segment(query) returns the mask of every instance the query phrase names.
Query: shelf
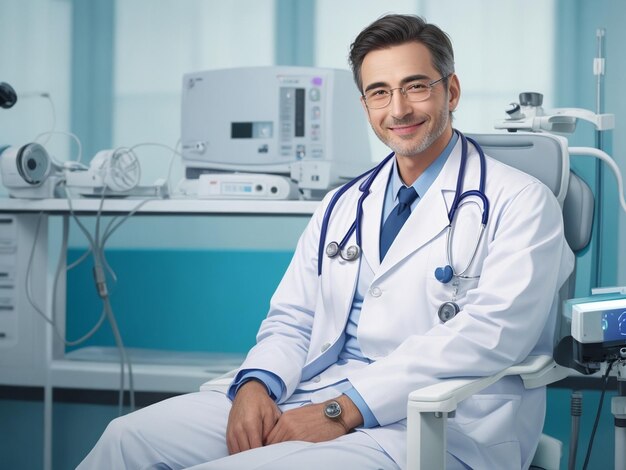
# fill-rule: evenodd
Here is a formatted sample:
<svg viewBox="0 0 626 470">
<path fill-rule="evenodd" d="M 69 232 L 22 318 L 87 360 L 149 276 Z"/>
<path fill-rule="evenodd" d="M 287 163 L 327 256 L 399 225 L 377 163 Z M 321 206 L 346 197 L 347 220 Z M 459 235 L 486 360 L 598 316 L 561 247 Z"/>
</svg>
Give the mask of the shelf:
<svg viewBox="0 0 626 470">
<path fill-rule="evenodd" d="M 321 201 L 260 200 L 182 199 L 154 199 L 106 198 L 102 206 L 102 214 L 128 213 L 143 203 L 136 214 L 170 215 L 189 214 L 199 214 L 232 215 L 236 214 L 281 215 L 311 215 Z M 50 214 L 66 214 L 70 212 L 70 205 L 67 199 L 24 199 L 0 198 L 0 213 L 15 213 L 44 212 Z M 101 200 L 96 198 L 80 198 L 72 200 L 71 204 L 74 211 L 79 214 L 94 214 L 99 211 Z"/>
<path fill-rule="evenodd" d="M 136 391 L 184 393 L 197 391 L 204 382 L 220 376 L 238 367 L 244 359 L 244 355 L 213 353 L 190 353 L 175 351 L 165 351 L 130 349 L 128 352 L 132 362 L 134 385 Z M 62 359 L 53 359 L 50 369 L 50 378 L 52 387 L 76 388 L 106 390 L 118 390 L 120 382 L 120 365 L 117 350 L 113 348 L 88 347 L 69 353 Z M 125 383 L 128 388 L 128 375 L 126 374 Z"/>
</svg>

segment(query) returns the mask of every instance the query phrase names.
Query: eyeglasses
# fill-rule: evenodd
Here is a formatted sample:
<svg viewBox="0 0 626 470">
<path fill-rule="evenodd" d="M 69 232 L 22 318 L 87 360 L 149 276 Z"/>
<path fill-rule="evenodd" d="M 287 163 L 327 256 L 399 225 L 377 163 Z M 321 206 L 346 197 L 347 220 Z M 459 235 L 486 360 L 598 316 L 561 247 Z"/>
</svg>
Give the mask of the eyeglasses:
<svg viewBox="0 0 626 470">
<path fill-rule="evenodd" d="M 366 91 L 363 97 L 368 108 L 373 109 L 379 109 L 388 106 L 391 102 L 394 90 L 400 90 L 401 94 L 410 102 L 419 102 L 427 100 L 430 97 L 433 86 L 442 81 L 450 76 L 450 74 L 430 82 L 423 80 L 416 80 L 409 83 L 403 87 L 391 88 L 376 88 Z"/>
</svg>

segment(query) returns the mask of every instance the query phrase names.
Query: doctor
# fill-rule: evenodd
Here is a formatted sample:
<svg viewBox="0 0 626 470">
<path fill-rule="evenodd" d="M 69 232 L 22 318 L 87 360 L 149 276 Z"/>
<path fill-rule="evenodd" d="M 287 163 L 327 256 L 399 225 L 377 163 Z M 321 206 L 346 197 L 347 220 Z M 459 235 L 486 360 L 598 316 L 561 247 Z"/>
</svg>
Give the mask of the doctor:
<svg viewBox="0 0 626 470">
<path fill-rule="evenodd" d="M 478 237 L 484 207 L 477 198 L 468 198 L 457 211 L 454 234 L 448 246 L 448 213 L 458 189 L 463 137 L 452 129 L 452 113 L 459 104 L 460 90 L 449 37 L 437 27 L 415 16 L 387 15 L 364 29 L 351 46 L 350 60 L 365 112 L 377 136 L 396 153 L 380 170 L 363 199 L 358 257 L 349 256 L 346 248 L 357 245 L 354 232 L 341 252 L 331 257 L 323 252 L 328 242 L 341 240 L 355 220 L 362 180 L 346 191 L 323 219 L 334 194 L 327 196 L 303 233 L 291 263 L 271 301 L 269 312 L 258 333 L 257 342 L 223 392 L 212 382 L 197 393 L 174 398 L 114 420 L 79 468 L 181 468 L 195 466 L 205 469 L 398 469 L 406 466 L 406 403 L 410 391 L 452 377 L 488 375 L 522 360 L 529 354 L 551 354 L 557 292 L 573 268 L 573 256 L 564 239 L 560 207 L 550 191 L 535 179 L 487 157 L 484 171 L 475 148 L 469 144 L 461 191 L 477 189 L 483 173 L 490 212 L 483 234 Z M 461 404 L 448 426 L 448 468 L 513 469 L 528 468 L 542 429 L 545 410 L 545 389 L 525 390 L 518 377 L 507 377 Z M 455 276 L 445 284 L 435 277 L 436 268 L 446 265 L 450 257 Z M 458 313 L 444 323 L 437 311 L 446 301 L 458 306 Z"/>
</svg>

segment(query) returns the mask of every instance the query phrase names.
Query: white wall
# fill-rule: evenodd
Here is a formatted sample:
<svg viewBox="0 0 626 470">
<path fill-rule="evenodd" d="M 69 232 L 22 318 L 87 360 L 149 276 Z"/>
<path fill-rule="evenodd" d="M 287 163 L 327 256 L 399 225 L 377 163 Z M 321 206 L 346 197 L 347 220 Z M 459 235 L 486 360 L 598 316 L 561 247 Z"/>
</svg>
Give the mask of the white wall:
<svg viewBox="0 0 626 470">
<path fill-rule="evenodd" d="M 544 94 L 544 106 L 552 107 L 553 85 L 555 0 L 529 0 L 525 1 L 477 0 L 470 1 L 446 0 L 390 0 L 383 2 L 372 0 L 363 1 L 357 0 L 317 0 L 316 65 L 348 69 L 348 47 L 361 29 L 382 15 L 388 13 L 419 14 L 429 22 L 436 24 L 450 35 L 455 52 L 455 67 L 461 83 L 462 93 L 461 103 L 455 114 L 455 127 L 465 132 L 491 132 L 496 120 L 504 118 L 504 107 L 517 99 L 520 92 L 537 91 Z M 372 134 L 373 161 L 381 160 L 388 151 Z M 532 19 L 532 31 L 524 30 L 524 20 Z"/>
<path fill-rule="evenodd" d="M 244 0 L 230 1 L 208 0 L 159 0 L 116 0 L 115 18 L 113 146 L 129 146 L 144 142 L 155 142 L 175 147 L 180 134 L 180 99 L 183 74 L 194 71 L 237 66 L 272 65 L 274 61 L 274 0 Z M 144 172 L 143 183 L 150 183 L 167 172 L 171 152 L 153 147 L 145 147 L 137 150 Z"/>
<path fill-rule="evenodd" d="M 22 145 L 33 141 L 39 134 L 54 130 L 66 132 L 69 128 L 71 73 L 71 2 L 67 0 L 2 0 L 0 11 L 0 81 L 11 84 L 19 96 L 15 106 L 8 110 L 0 109 L 0 145 Z M 77 157 L 77 149 L 66 135 L 43 136 L 38 142 L 46 142 L 46 147 L 50 154 L 60 160 Z M 54 110 L 49 100 L 38 95 L 48 92 L 54 104 Z M 0 194 L 6 194 L 6 189 L 0 184 Z"/>
</svg>

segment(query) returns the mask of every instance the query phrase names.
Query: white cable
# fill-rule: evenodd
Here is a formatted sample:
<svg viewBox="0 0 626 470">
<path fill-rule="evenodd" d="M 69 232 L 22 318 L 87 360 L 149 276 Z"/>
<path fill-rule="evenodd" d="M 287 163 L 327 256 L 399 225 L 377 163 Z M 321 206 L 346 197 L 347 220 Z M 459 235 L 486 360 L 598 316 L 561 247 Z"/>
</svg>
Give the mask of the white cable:
<svg viewBox="0 0 626 470">
<path fill-rule="evenodd" d="M 71 132 L 61 131 L 49 131 L 38 134 L 34 139 L 35 143 L 44 136 L 57 135 L 64 135 L 69 137 L 76 143 L 78 151 L 76 161 L 80 163 L 82 160 L 82 145 L 80 140 L 75 134 Z M 57 165 L 62 166 L 62 162 L 58 162 L 52 156 L 50 157 Z M 41 145 L 45 145 L 49 140 L 48 137 Z M 70 157 L 69 161 L 74 161 Z"/>
<path fill-rule="evenodd" d="M 138 203 L 131 211 L 123 216 L 123 218 L 114 225 L 112 224 L 116 221 L 117 217 L 112 218 L 105 230 L 104 234 L 102 238 L 102 243 L 104 247 L 108 239 L 127 219 L 133 215 L 144 205 L 151 200 L 155 200 L 153 199 L 147 198 Z"/>
<path fill-rule="evenodd" d="M 47 99 L 50 105 L 51 110 L 52 124 L 49 132 L 44 133 L 39 135 L 38 137 L 48 134 L 48 138 L 41 144 L 45 145 L 49 140 L 49 135 L 55 132 L 56 126 L 56 112 L 54 102 L 51 97 L 50 93 L 37 91 L 35 92 L 27 92 L 19 94 L 20 99 L 29 98 L 43 98 Z"/>
<path fill-rule="evenodd" d="M 182 157 L 182 153 L 178 149 L 181 143 L 179 138 L 174 148 L 168 145 L 155 142 L 145 142 L 133 145 L 129 150 L 133 151 L 137 148 L 147 146 L 151 146 L 163 148 L 168 150 L 172 152 L 169 163 L 168 168 L 167 177 L 166 181 L 168 194 L 172 194 L 170 181 L 171 177 L 171 173 L 173 168 L 173 163 L 176 156 Z"/>
<path fill-rule="evenodd" d="M 569 147 L 568 150 L 570 155 L 586 156 L 590 156 L 598 158 L 608 165 L 611 169 L 616 177 L 618 188 L 618 196 L 621 207 L 626 213 L 626 201 L 624 195 L 623 182 L 621 173 L 619 168 L 611 156 L 599 149 L 588 147 Z"/>
<path fill-rule="evenodd" d="M 104 314 L 108 319 L 111 326 L 117 347 L 120 352 L 120 384 L 118 406 L 120 415 L 122 414 L 123 404 L 123 394 L 125 389 L 124 382 L 125 373 L 124 368 L 124 363 L 128 364 L 129 384 L 130 406 L 132 412 L 135 408 L 135 396 L 133 375 L 131 362 L 123 343 L 111 305 L 106 282 L 106 278 L 102 269 L 103 265 L 103 252 L 104 246 L 99 245 L 100 241 L 99 228 L 105 196 L 105 189 L 103 189 L 97 214 L 95 240 L 76 215 L 73 209 L 71 195 L 66 186 L 64 186 L 65 191 L 71 216 L 83 232 L 89 243 L 94 262 L 94 272 L 96 275 L 96 286 L 103 303 Z"/>
<path fill-rule="evenodd" d="M 109 189 L 114 193 L 123 193 L 132 190 L 140 183 L 141 175 L 141 169 L 138 158 L 132 148 L 120 147 L 111 150 L 99 152 L 91 163 L 97 167 L 102 179 L 103 189 Z M 103 190 L 102 197 L 106 196 L 106 192 Z"/>
<path fill-rule="evenodd" d="M 182 157 L 182 153 L 180 153 L 179 148 L 182 143 L 180 138 L 179 138 L 173 150 L 168 169 L 167 178 L 167 190 L 169 195 L 173 194 L 171 186 L 171 176 L 173 168 L 173 164 L 176 156 Z"/>
<path fill-rule="evenodd" d="M 30 251 L 25 280 L 26 288 L 26 295 L 27 299 L 37 314 L 41 316 L 47 323 L 51 325 L 56 336 L 62 341 L 65 346 L 76 346 L 83 343 L 95 334 L 102 324 L 106 317 L 104 308 L 99 319 L 93 327 L 81 337 L 75 340 L 69 340 L 59 331 L 57 323 L 53 320 L 55 319 L 54 310 L 56 303 L 56 295 L 58 280 L 62 266 L 62 257 L 60 256 L 53 285 L 52 304 L 52 318 L 49 318 L 35 302 L 32 294 L 30 281 L 31 277 L 34 256 L 40 229 L 41 221 L 44 213 L 40 213 L 35 232 L 33 244 Z M 67 237 L 66 226 L 64 223 L 63 245 L 67 247 Z"/>
</svg>

